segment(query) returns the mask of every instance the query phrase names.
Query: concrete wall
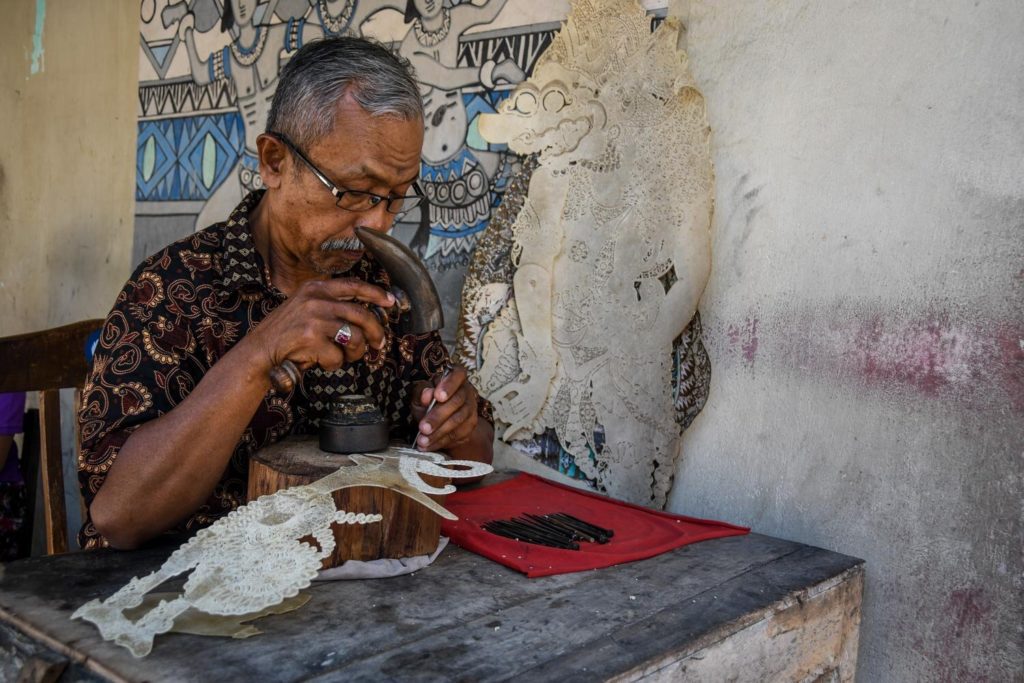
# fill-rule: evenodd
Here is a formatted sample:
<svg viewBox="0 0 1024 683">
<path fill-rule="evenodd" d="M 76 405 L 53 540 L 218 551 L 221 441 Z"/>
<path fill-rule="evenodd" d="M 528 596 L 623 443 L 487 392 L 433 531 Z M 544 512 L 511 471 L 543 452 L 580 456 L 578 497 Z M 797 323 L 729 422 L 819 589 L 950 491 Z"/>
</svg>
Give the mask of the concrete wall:
<svg viewBox="0 0 1024 683">
<path fill-rule="evenodd" d="M 11 0 L 2 4 L 4 13 L 0 28 L 0 336 L 18 334 L 87 319 L 105 317 L 131 269 L 136 104 L 138 63 L 138 3 L 115 0 Z M 81 526 L 74 451 L 71 391 L 61 392 L 67 512 L 71 539 Z M 42 534 L 37 534 L 36 548 L 42 547 Z"/>
<path fill-rule="evenodd" d="M 137 85 L 138 3 L 115 0 L 76 2 L 72 0 L 18 0 L 3 3 L 3 20 L 0 24 L 0 245 L 0 337 L 95 317 L 104 317 L 130 270 L 129 258 L 132 247 L 135 127 Z"/>
<path fill-rule="evenodd" d="M 714 268 L 701 306 L 713 371 L 710 402 L 687 433 L 670 509 L 752 525 L 758 531 L 834 549 L 867 559 L 867 579 L 859 661 L 861 681 L 1020 680 L 1022 661 L 1022 469 L 1024 450 L 1024 92 L 1024 6 L 1015 0 L 985 2 L 787 1 L 709 0 L 690 4 L 688 46 L 694 72 L 708 100 L 717 177 Z"/>
</svg>

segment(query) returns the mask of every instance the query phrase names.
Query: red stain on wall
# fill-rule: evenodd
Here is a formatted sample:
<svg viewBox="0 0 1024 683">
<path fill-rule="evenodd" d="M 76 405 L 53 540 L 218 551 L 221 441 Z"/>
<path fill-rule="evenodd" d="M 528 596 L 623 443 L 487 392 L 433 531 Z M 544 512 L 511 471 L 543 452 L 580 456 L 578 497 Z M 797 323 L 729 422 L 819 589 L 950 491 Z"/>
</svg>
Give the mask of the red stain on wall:
<svg viewBox="0 0 1024 683">
<path fill-rule="evenodd" d="M 725 325 L 725 352 L 752 369 L 757 359 L 835 379 L 846 379 L 873 389 L 907 391 L 929 398 L 956 401 L 976 407 L 985 406 L 1010 407 L 1015 413 L 1024 414 L 1024 321 L 996 321 L 947 312 L 935 312 L 908 319 L 895 312 L 851 310 L 847 307 L 827 312 L 799 312 L 786 316 L 784 312 L 762 324 L 763 315 L 750 313 L 742 322 Z"/>
<path fill-rule="evenodd" d="M 857 364 L 859 372 L 868 383 L 900 384 L 908 385 L 929 396 L 934 396 L 956 376 L 960 368 L 966 368 L 967 356 L 973 353 L 974 338 L 949 326 L 948 317 L 944 316 L 905 324 L 887 325 L 881 316 L 875 315 L 863 323 L 853 332 L 853 347 L 847 354 Z"/>
<path fill-rule="evenodd" d="M 1016 412 L 1024 414 L 1024 330 L 1016 329 L 1010 325 L 1005 325 L 996 330 L 995 337 L 999 352 L 997 361 L 1001 376 L 1001 382 Z"/>
<path fill-rule="evenodd" d="M 1024 324 L 1017 322 L 993 322 L 981 320 L 954 320 L 949 313 L 940 313 L 916 320 L 893 320 L 874 315 L 853 326 L 849 344 L 833 337 L 832 342 L 843 349 L 844 364 L 870 386 L 901 387 L 929 397 L 953 398 L 970 403 L 1003 402 L 1019 413 L 1024 413 Z"/>
<path fill-rule="evenodd" d="M 946 619 L 941 620 L 939 632 L 941 652 L 937 665 L 938 679 L 943 682 L 966 681 L 985 681 L 989 678 L 976 669 L 981 663 L 973 661 L 971 655 L 976 653 L 982 660 L 987 659 L 983 653 L 987 652 L 992 636 L 991 614 L 993 610 L 992 604 L 981 588 L 966 588 L 952 591 L 946 605 L 945 613 Z"/>
<path fill-rule="evenodd" d="M 756 318 L 747 321 L 746 336 L 742 346 L 743 355 L 748 364 L 752 367 L 757 354 L 758 344 L 758 328 L 759 320 Z"/>
<path fill-rule="evenodd" d="M 745 365 L 752 368 L 756 358 L 759 344 L 758 331 L 759 320 L 756 316 L 748 319 L 741 325 L 730 325 L 726 331 L 731 349 L 740 353 L 744 359 Z"/>
</svg>

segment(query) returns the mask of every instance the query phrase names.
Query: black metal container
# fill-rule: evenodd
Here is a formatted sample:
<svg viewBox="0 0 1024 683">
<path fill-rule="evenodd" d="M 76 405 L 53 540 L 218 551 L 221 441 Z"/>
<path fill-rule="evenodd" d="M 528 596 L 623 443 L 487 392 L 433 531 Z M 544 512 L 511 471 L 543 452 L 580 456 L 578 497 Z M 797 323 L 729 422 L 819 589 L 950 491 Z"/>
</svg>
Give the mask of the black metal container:
<svg viewBox="0 0 1024 683">
<path fill-rule="evenodd" d="M 376 404 L 370 397 L 362 395 L 347 395 L 339 398 L 332 404 L 327 414 L 320 419 L 319 440 L 320 449 L 328 452 L 343 454 L 371 452 L 386 449 L 389 442 L 389 433 L 388 424 L 381 414 Z"/>
</svg>

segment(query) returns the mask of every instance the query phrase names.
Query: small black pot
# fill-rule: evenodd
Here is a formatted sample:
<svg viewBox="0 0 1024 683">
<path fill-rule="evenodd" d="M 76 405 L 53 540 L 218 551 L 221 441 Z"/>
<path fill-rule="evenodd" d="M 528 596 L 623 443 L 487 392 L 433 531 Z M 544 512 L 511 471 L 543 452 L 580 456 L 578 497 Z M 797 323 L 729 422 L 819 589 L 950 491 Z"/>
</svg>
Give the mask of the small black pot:
<svg viewBox="0 0 1024 683">
<path fill-rule="evenodd" d="M 386 449 L 389 442 L 389 433 L 388 424 L 381 414 L 376 404 L 370 397 L 361 395 L 348 395 L 341 397 L 331 405 L 329 412 L 320 420 L 319 445 L 322 450 L 333 453 L 345 454 L 371 452 Z"/>
</svg>

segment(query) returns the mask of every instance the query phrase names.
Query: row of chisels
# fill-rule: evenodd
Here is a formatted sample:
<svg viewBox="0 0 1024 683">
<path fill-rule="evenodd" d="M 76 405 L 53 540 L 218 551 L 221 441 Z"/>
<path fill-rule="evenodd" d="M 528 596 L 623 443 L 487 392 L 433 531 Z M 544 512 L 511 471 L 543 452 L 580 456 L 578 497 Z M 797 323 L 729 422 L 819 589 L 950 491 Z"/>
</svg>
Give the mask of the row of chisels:
<svg viewBox="0 0 1024 683">
<path fill-rule="evenodd" d="M 606 544 L 614 535 L 614 530 L 606 529 L 565 513 L 551 513 L 543 515 L 536 515 L 525 513 L 521 516 L 505 520 L 494 520 L 483 523 L 482 528 L 491 533 L 518 541 L 567 550 L 580 550 L 580 542 Z"/>
</svg>

